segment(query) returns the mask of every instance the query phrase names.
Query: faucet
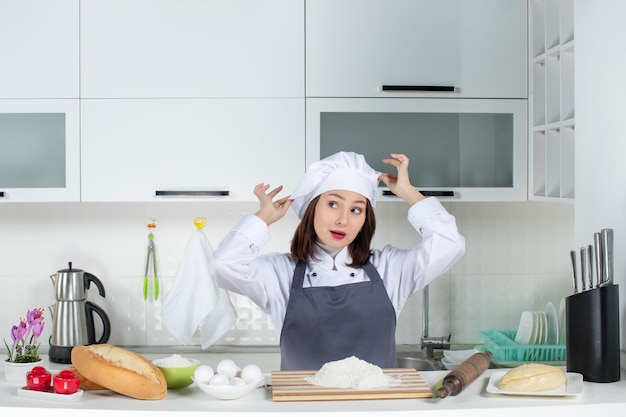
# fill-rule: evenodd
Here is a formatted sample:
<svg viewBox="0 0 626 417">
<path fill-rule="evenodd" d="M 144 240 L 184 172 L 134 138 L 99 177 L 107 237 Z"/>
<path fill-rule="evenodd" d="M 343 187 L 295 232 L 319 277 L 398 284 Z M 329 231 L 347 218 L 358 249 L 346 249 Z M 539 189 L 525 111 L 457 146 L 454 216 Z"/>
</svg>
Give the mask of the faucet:
<svg viewBox="0 0 626 417">
<path fill-rule="evenodd" d="M 427 284 L 423 290 L 423 303 L 422 326 L 421 349 L 421 356 L 425 358 L 433 358 L 433 349 L 450 349 L 450 344 L 451 334 L 446 337 L 445 336 L 439 337 L 429 337 L 429 287 Z"/>
</svg>

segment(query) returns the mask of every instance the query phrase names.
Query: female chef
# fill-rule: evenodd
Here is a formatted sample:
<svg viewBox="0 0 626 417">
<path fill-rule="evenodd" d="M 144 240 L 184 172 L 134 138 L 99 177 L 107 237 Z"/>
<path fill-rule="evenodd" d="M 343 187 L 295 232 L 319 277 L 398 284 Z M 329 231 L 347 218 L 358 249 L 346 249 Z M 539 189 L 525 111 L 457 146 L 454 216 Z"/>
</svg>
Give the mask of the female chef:
<svg viewBox="0 0 626 417">
<path fill-rule="evenodd" d="M 247 296 L 269 315 L 280 336 L 281 370 L 316 370 L 328 362 L 353 356 L 384 368 L 397 368 L 395 338 L 396 321 L 407 298 L 446 271 L 464 254 L 464 238 L 459 234 L 454 219 L 435 198 L 425 198 L 410 182 L 408 173 L 409 159 L 400 153 L 382 161 L 397 168 L 397 174 L 380 173 L 370 167 L 362 155 L 350 152 L 340 152 L 311 165 L 303 179 L 290 196 L 275 199 L 282 186 L 269 191 L 269 184 L 258 184 L 253 191 L 260 202 L 260 209 L 253 215 L 247 215 L 233 228 L 215 250 L 212 274 L 220 287 Z M 372 250 L 370 246 L 376 223 L 373 209 L 379 180 L 409 205 L 408 221 L 422 237 L 421 242 L 410 249 L 400 249 L 387 245 L 379 250 Z M 291 206 L 301 220 L 291 243 L 291 253 L 260 254 L 261 247 L 269 239 L 269 226 L 283 217 Z"/>
</svg>

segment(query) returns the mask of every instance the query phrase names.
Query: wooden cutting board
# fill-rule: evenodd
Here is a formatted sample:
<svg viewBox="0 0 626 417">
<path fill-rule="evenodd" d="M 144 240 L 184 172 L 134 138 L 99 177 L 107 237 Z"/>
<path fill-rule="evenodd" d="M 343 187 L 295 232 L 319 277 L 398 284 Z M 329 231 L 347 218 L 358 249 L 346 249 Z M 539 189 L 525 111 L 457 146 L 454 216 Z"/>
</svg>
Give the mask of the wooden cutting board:
<svg viewBox="0 0 626 417">
<path fill-rule="evenodd" d="M 395 368 L 397 369 L 383 369 L 384 373 L 392 378 L 393 383 L 388 387 L 366 390 L 331 388 L 313 385 L 307 382 L 307 378 L 313 375 L 318 371 L 271 371 L 272 400 L 276 402 L 299 401 L 371 400 L 390 399 L 433 398 L 431 389 L 415 369 Z"/>
</svg>

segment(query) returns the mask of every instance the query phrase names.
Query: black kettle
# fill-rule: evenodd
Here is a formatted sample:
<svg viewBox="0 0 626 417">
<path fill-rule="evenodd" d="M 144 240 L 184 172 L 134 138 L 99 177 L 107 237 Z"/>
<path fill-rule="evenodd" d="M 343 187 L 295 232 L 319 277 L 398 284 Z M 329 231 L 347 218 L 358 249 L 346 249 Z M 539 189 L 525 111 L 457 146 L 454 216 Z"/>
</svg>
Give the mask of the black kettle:
<svg viewBox="0 0 626 417">
<path fill-rule="evenodd" d="M 55 305 L 50 306 L 53 322 L 53 327 L 50 339 L 49 360 L 53 362 L 67 364 L 71 363 L 71 349 L 77 345 L 84 345 L 106 343 L 110 336 L 111 327 L 109 318 L 102 308 L 87 300 L 88 292 L 91 282 L 97 287 L 100 296 L 105 297 L 105 291 L 101 281 L 94 275 L 79 269 L 73 269 L 70 261 L 68 269 L 59 270 L 56 274 L 51 275 L 57 301 Z M 101 336 L 96 339 L 94 318 L 94 314 L 98 316 L 102 322 L 103 327 Z"/>
</svg>

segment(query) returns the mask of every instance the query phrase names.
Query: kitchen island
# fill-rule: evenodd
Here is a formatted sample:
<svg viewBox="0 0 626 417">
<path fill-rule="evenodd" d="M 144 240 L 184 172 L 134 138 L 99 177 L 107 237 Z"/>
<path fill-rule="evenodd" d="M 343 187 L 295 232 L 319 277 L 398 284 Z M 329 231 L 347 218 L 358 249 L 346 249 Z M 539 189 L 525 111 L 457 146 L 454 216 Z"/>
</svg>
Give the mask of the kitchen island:
<svg viewBox="0 0 626 417">
<path fill-rule="evenodd" d="M 583 393 L 573 396 L 553 397 L 511 396 L 487 393 L 486 389 L 490 376 L 498 369 L 489 369 L 459 395 L 442 399 L 418 399 L 296 402 L 272 402 L 271 388 L 262 387 L 242 399 L 223 401 L 212 398 L 193 385 L 180 390 L 169 390 L 165 399 L 157 401 L 145 401 L 133 399 L 108 391 L 85 391 L 82 397 L 74 402 L 59 402 L 19 397 L 17 393 L 19 386 L 5 382 L 3 369 L 0 378 L 0 411 L 2 415 L 43 415 L 47 417 L 106 416 L 116 413 L 140 416 L 148 413 L 164 417 L 204 415 L 209 412 L 212 417 L 269 416 L 312 416 L 323 413 L 344 416 L 375 416 L 388 417 L 390 413 L 405 416 L 474 416 L 478 417 L 495 416 L 561 415 L 567 413 L 608 413 L 605 415 L 626 415 L 626 372 L 622 372 L 621 381 L 606 384 L 583 382 Z M 240 366 L 250 363 L 258 364 L 265 373 L 278 369 L 277 354 L 236 354 L 184 354 L 213 367 L 223 358 L 231 358 Z M 448 371 L 422 371 L 420 374 L 431 388 L 446 375 Z M 54 373 L 66 366 L 59 364 L 52 364 L 46 361 L 44 365 Z M 150 359 L 165 358 L 168 354 L 145 354 Z"/>
</svg>

